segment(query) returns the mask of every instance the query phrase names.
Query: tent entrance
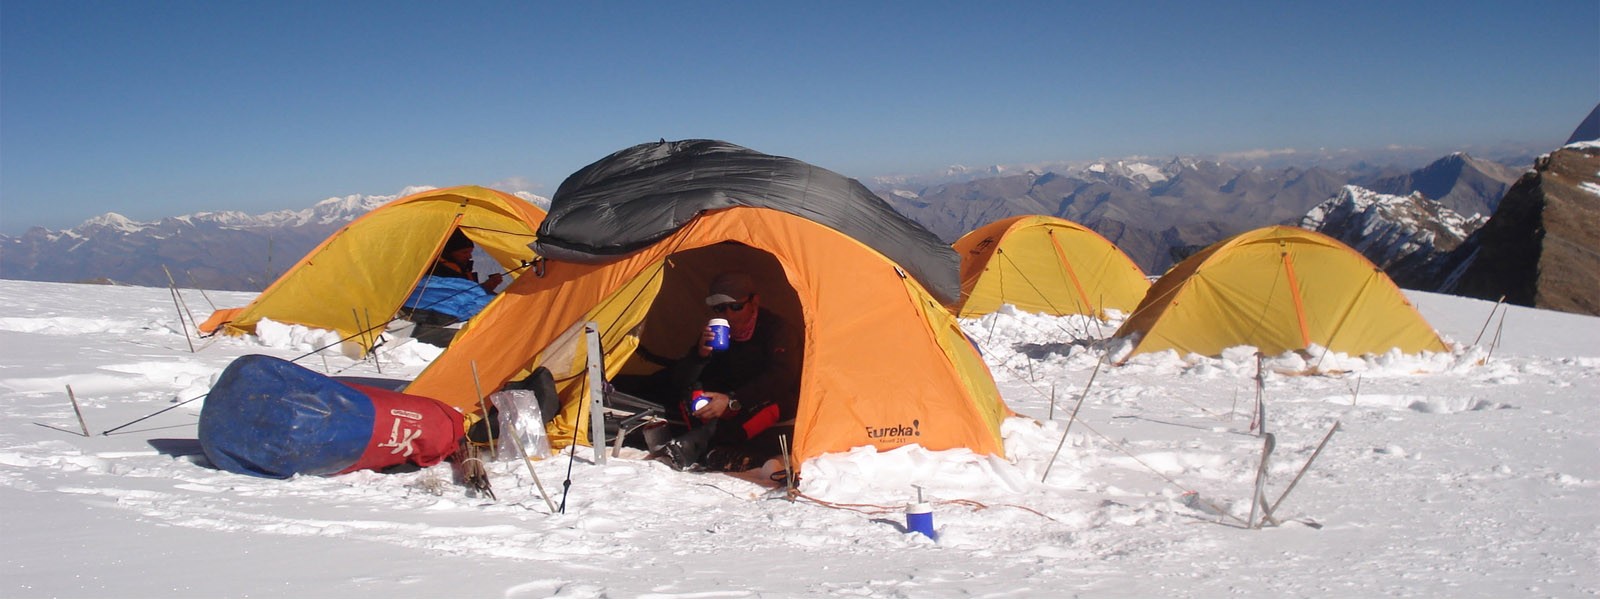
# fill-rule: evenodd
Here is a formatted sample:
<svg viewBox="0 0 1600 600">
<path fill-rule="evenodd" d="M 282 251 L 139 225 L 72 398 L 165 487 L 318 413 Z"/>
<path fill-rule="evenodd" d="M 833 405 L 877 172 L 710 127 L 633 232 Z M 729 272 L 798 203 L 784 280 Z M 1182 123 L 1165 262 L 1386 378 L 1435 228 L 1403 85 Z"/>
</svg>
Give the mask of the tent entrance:
<svg viewBox="0 0 1600 600">
<path fill-rule="evenodd" d="M 771 253 L 734 242 L 724 242 L 673 254 L 666 259 L 661 286 L 639 328 L 640 349 L 624 363 L 620 373 L 633 376 L 648 375 L 665 368 L 660 359 L 678 359 L 696 346 L 705 321 L 712 317 L 705 301 L 710 281 L 722 272 L 741 271 L 749 274 L 756 282 L 760 306 L 775 313 L 794 326 L 805 323 L 802 306 L 780 263 Z"/>
</svg>

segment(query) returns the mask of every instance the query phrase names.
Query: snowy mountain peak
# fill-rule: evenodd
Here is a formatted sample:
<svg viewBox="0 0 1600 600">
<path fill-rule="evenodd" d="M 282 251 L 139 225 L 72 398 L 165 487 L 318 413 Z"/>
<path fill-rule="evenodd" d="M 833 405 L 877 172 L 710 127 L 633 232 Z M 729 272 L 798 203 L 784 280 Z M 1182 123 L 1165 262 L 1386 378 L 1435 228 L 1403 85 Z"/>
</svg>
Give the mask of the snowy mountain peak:
<svg viewBox="0 0 1600 600">
<path fill-rule="evenodd" d="M 136 222 L 116 212 L 109 212 L 87 220 L 79 226 L 83 230 L 114 230 L 129 233 L 140 231 L 150 224 Z"/>
<path fill-rule="evenodd" d="M 1300 227 L 1324 233 L 1344 242 L 1399 279 L 1405 279 L 1403 272 L 1411 265 L 1420 268 L 1436 256 L 1454 249 L 1488 220 L 1481 216 L 1465 217 L 1418 192 L 1403 196 L 1378 193 L 1355 185 L 1346 185 L 1334 197 L 1311 209 L 1300 221 Z"/>
</svg>

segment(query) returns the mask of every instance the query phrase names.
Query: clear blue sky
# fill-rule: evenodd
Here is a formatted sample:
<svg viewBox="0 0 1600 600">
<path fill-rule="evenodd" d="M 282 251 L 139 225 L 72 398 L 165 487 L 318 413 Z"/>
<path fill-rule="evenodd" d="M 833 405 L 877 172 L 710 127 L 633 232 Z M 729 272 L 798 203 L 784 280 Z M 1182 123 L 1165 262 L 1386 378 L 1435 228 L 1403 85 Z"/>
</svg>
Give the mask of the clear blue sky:
<svg viewBox="0 0 1600 600">
<path fill-rule="evenodd" d="M 0 4 L 0 230 L 13 235 L 34 224 L 61 229 L 111 210 L 141 221 L 199 211 L 301 209 L 330 196 L 398 193 L 404 186 L 476 184 L 549 196 L 568 174 L 618 149 L 654 139 L 714 138 L 810 162 L 857 178 L 928 171 L 952 164 L 981 165 L 1141 155 L 1208 154 L 1284 148 L 1460 147 L 1508 142 L 1560 144 L 1600 99 L 1600 1 L 1175 2 L 804 1 L 336 2 L 3 0 Z"/>
</svg>

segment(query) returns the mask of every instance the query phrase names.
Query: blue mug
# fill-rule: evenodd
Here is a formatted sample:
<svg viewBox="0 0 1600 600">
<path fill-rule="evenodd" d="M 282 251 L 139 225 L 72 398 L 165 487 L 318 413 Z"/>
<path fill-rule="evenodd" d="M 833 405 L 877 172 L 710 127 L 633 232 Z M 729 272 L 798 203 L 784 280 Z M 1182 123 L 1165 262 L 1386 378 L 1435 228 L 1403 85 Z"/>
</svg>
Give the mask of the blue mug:
<svg viewBox="0 0 1600 600">
<path fill-rule="evenodd" d="M 730 341 L 730 326 L 728 320 L 721 318 L 714 318 L 708 323 L 713 335 L 709 345 L 713 351 L 724 351 L 728 349 Z"/>
</svg>

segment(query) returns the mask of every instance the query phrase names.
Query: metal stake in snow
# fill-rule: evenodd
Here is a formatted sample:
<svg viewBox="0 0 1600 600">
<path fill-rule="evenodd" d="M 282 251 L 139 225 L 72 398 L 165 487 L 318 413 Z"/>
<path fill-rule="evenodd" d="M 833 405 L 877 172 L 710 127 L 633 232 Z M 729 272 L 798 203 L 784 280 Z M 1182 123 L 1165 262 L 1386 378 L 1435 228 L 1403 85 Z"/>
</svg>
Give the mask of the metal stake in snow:
<svg viewBox="0 0 1600 600">
<path fill-rule="evenodd" d="M 182 302 L 182 298 L 177 289 L 175 281 L 167 267 L 163 263 L 163 269 L 169 281 L 169 287 L 175 306 L 178 311 L 178 316 L 180 324 L 191 352 L 192 354 L 196 351 L 188 332 L 187 323 L 184 318 L 184 314 L 189 311 L 186 304 Z M 189 314 L 188 321 L 196 322 L 198 331 L 198 322 L 194 320 L 193 315 Z"/>
<path fill-rule="evenodd" d="M 1256 476 L 1250 516 L 1248 522 L 1251 529 L 1260 529 L 1260 524 L 1255 520 L 1259 510 L 1264 508 L 1264 489 L 1270 456 L 1275 446 L 1275 436 L 1270 433 L 1265 433 L 1261 459 Z M 1267 518 L 1271 518 L 1269 513 Z"/>
<path fill-rule="evenodd" d="M 1106 361 L 1110 354 L 1104 354 L 1093 371 L 1069 418 L 1068 422 L 1064 429 L 1062 437 L 1041 478 L 1041 483 L 1048 479 L 1048 475 L 1066 440 L 1071 428 L 1072 422 L 1076 420 L 1076 416 L 1088 394 L 1101 367 Z"/>
<path fill-rule="evenodd" d="M 1505 299 L 1505 295 L 1503 293 L 1499 298 L 1491 310 L 1491 312 L 1479 332 L 1472 345 L 1476 346 L 1480 341 L 1489 324 Z"/>
<path fill-rule="evenodd" d="M 1337 420 L 1327 433 L 1285 490 L 1265 511 L 1264 520 L 1270 519 L 1276 522 L 1273 515 L 1286 497 L 1295 487 L 1314 461 L 1320 454 L 1335 432 L 1339 430 L 1341 423 Z"/>
<path fill-rule="evenodd" d="M 90 434 L 78 403 L 77 402 L 71 386 L 67 384 L 66 389 L 78 420 L 82 429 L 84 437 L 90 437 Z"/>
<path fill-rule="evenodd" d="M 1264 355 L 1257 351 L 1256 356 L 1257 361 L 1256 384 L 1255 412 L 1250 425 L 1250 431 L 1265 433 L 1264 389 L 1265 385 L 1264 364 Z"/>
</svg>

